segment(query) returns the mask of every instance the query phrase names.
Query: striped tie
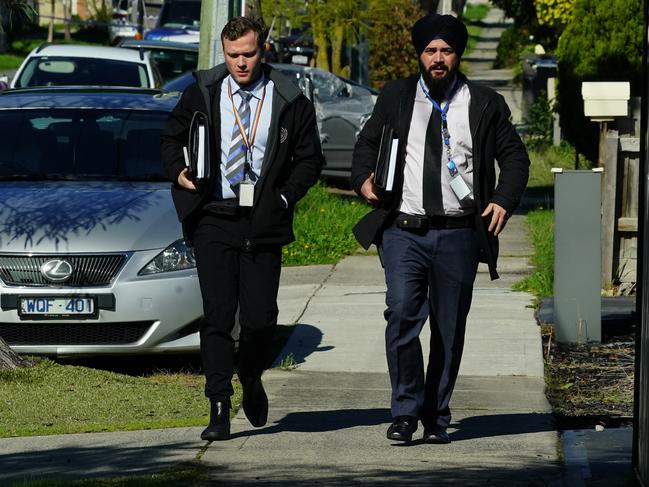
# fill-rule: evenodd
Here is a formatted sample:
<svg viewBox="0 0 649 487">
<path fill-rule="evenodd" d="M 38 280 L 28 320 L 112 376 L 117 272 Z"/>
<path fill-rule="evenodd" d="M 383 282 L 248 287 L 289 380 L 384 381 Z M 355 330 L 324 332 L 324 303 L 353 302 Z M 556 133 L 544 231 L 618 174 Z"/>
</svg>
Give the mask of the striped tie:
<svg viewBox="0 0 649 487">
<path fill-rule="evenodd" d="M 232 135 L 232 140 L 225 169 L 225 174 L 227 179 L 232 186 L 236 186 L 240 182 L 244 175 L 244 166 L 246 155 L 246 147 L 238 124 L 235 119 Z M 250 100 L 253 94 L 240 91 L 239 93 L 242 99 L 241 103 L 238 110 L 239 117 L 244 133 L 249 137 L 250 117 Z"/>
</svg>

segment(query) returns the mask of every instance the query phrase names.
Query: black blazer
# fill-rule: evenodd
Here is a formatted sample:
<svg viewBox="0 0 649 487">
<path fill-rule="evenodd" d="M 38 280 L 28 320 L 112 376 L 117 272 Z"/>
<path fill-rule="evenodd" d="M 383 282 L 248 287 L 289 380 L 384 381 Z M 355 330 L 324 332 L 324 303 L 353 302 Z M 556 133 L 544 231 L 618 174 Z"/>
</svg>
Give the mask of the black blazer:
<svg viewBox="0 0 649 487">
<path fill-rule="evenodd" d="M 487 231 L 488 222 L 480 217 L 487 205 L 493 202 L 503 207 L 510 216 L 518 205 L 527 183 L 530 162 L 525 147 L 510 121 L 510 112 L 503 97 L 491 89 L 468 81 L 461 73 L 461 78 L 467 83 L 471 96 L 469 111 L 469 121 L 473 147 L 474 191 L 477 236 L 480 244 L 480 261 L 488 263 L 491 279 L 498 278 L 496 267 L 498 252 L 498 239 Z M 351 181 L 354 190 L 359 194 L 361 186 L 373 170 L 383 125 L 390 124 L 400 140 L 398 159 L 398 169 L 395 175 L 394 191 L 388 194 L 381 200 L 376 208 L 360 221 L 355 230 L 357 237 L 361 243 L 380 243 L 383 229 L 391 224 L 400 204 L 403 184 L 403 170 L 405 163 L 405 148 L 414 106 L 414 101 L 419 75 L 387 83 L 379 96 L 372 115 L 360 133 L 353 155 Z M 494 160 L 498 161 L 500 171 L 497 181 Z"/>
<path fill-rule="evenodd" d="M 262 64 L 263 73 L 274 83 L 271 124 L 260 177 L 255 186 L 254 201 L 250 216 L 251 221 L 249 238 L 253 244 L 287 244 L 294 240 L 292 225 L 294 206 L 317 181 L 324 162 L 313 105 L 290 80 L 266 64 Z M 228 74 L 225 64 L 221 64 L 211 69 L 195 72 L 196 81 L 185 90 L 178 104 L 171 113 L 161 137 L 161 152 L 167 175 L 172 182 L 172 195 L 179 219 L 182 223 L 186 240 L 191 244 L 196 217 L 203 205 L 210 200 L 216 184 L 220 184 L 221 145 L 220 132 L 220 92 L 222 81 Z M 176 184 L 178 176 L 185 166 L 182 147 L 187 145 L 189 127 L 193 114 L 197 111 L 203 112 L 208 118 L 210 138 L 210 161 L 212 178 L 199 186 L 196 193 L 188 191 Z M 280 194 L 288 200 L 288 209 L 283 203 Z"/>
</svg>

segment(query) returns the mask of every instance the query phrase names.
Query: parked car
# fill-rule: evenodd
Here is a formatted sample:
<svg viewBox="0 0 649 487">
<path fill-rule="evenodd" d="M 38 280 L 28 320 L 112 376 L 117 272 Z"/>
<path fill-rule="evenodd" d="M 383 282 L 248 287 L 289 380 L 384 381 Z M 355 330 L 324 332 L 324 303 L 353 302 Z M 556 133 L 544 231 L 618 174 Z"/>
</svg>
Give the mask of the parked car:
<svg viewBox="0 0 649 487">
<path fill-rule="evenodd" d="M 128 39 L 120 42 L 119 47 L 146 52 L 155 63 L 159 71 L 163 81 L 165 83 L 177 77 L 184 72 L 191 70 L 196 69 L 198 62 L 198 45 L 196 44 L 153 40 L 142 40 Z"/>
<path fill-rule="evenodd" d="M 351 158 L 358 134 L 371 114 L 378 92 L 366 86 L 351 83 L 327 71 L 318 68 L 289 64 L 270 64 L 293 80 L 315 104 L 321 140 L 326 163 L 322 173 L 326 177 L 336 177 L 348 178 L 351 171 Z M 188 72 L 163 85 L 163 89 L 171 91 L 182 91 L 194 81 L 192 73 Z"/>
<path fill-rule="evenodd" d="M 112 19 L 108 27 L 109 40 L 111 45 L 115 45 L 124 39 L 134 38 L 137 33 L 137 27 L 133 17 L 135 13 L 133 7 L 133 0 L 112 0 Z"/>
<path fill-rule="evenodd" d="M 163 83 L 156 66 L 151 61 L 148 54 L 112 47 L 87 45 L 55 44 L 43 44 L 32 51 L 25 59 L 17 71 L 11 83 L 11 88 L 45 86 L 68 86 L 72 85 L 89 86 L 114 86 L 148 88 L 157 88 Z"/>
<path fill-rule="evenodd" d="M 157 23 L 155 28 L 145 33 L 145 40 L 163 40 L 179 42 L 195 43 L 199 43 L 200 19 L 201 4 L 200 0 L 164 0 L 159 14 Z"/>
<path fill-rule="evenodd" d="M 164 177 L 159 148 L 160 132 L 179 95 L 156 90 L 80 88 L 42 88 L 4 91 L 0 95 L 0 195 L 0 336 L 18 353 L 58 355 L 155 353 L 198 351 L 198 322 L 202 314 L 202 303 L 192 250 L 186 246 L 171 198 L 169 181 Z"/>
</svg>

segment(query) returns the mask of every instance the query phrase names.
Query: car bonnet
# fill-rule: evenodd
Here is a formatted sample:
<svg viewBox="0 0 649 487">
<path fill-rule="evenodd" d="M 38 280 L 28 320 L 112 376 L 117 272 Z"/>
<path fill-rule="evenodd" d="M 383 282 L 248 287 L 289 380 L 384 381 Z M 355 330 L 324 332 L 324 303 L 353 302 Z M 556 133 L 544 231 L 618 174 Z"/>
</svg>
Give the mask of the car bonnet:
<svg viewBox="0 0 649 487">
<path fill-rule="evenodd" d="M 182 237 L 181 227 L 177 219 L 171 198 L 168 183 L 144 183 L 113 181 L 94 182 L 82 181 L 47 181 L 43 182 L 0 182 L 0 191 L 4 197 L 0 201 L 0 252 L 19 253 L 29 252 L 34 253 L 121 252 L 164 248 Z"/>
</svg>

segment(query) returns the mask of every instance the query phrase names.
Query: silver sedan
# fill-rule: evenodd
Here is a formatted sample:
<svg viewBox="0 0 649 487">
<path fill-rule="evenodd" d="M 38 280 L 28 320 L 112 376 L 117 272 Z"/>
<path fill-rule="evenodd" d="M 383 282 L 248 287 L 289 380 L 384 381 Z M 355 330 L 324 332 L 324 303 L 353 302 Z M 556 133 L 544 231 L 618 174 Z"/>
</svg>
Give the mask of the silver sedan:
<svg viewBox="0 0 649 487">
<path fill-rule="evenodd" d="M 170 183 L 163 177 L 159 146 L 159 133 L 178 97 L 152 90 L 59 88 L 55 89 L 8 90 L 0 94 L 0 247 L 0 336 L 18 353 L 59 355 L 182 352 L 199 350 L 198 326 L 202 315 L 202 304 L 192 251 L 185 244 L 170 196 Z"/>
</svg>

